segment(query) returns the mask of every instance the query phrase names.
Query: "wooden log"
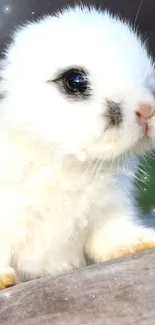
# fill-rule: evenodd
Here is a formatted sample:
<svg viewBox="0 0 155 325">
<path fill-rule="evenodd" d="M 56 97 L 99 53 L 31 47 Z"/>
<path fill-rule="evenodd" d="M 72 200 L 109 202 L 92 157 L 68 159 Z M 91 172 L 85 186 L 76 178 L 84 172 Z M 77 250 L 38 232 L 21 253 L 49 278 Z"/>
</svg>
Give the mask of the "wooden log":
<svg viewBox="0 0 155 325">
<path fill-rule="evenodd" d="M 155 249 L 140 253 L 107 263 L 93 265 L 83 269 L 77 270 L 65 275 L 56 277 L 49 277 L 21 284 L 11 288 L 1 291 L 0 296 L 0 325 L 97 325 L 155 325 Z"/>
</svg>

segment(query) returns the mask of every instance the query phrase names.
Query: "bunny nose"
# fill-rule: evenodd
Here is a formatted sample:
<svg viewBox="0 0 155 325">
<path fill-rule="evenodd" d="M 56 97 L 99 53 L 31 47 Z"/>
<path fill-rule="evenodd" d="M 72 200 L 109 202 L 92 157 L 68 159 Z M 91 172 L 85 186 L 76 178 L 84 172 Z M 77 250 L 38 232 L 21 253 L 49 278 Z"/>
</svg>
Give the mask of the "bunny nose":
<svg viewBox="0 0 155 325">
<path fill-rule="evenodd" d="M 147 104 L 140 104 L 138 110 L 136 112 L 137 123 L 141 125 L 144 124 L 146 124 L 148 119 L 151 118 L 152 114 L 153 116 L 154 110 L 151 105 Z"/>
</svg>

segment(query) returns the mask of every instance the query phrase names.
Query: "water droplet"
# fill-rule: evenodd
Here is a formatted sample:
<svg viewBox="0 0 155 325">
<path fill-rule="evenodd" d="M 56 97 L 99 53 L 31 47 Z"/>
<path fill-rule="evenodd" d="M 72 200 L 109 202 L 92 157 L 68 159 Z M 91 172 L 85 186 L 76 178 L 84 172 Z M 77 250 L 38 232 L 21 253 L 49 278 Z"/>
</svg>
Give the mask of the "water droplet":
<svg viewBox="0 0 155 325">
<path fill-rule="evenodd" d="M 89 297 L 95 298 L 95 295 L 91 295 L 90 293 Z"/>
<path fill-rule="evenodd" d="M 10 14 L 12 11 L 11 6 L 7 5 L 8 6 L 4 6 L 3 9 L 3 13 L 6 14 Z"/>
</svg>

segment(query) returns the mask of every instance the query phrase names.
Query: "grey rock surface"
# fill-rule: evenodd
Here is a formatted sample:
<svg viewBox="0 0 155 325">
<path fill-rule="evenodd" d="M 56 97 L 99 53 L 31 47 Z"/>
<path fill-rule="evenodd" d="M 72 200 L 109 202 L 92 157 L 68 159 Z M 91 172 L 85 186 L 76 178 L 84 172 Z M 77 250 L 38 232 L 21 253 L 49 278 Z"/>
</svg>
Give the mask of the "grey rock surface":
<svg viewBox="0 0 155 325">
<path fill-rule="evenodd" d="M 1 291 L 0 298 L 0 324 L 3 325 L 94 325 L 155 325 L 155 250 L 148 251 L 110 262 L 91 266 L 80 270 L 75 271 L 66 275 L 53 278 L 50 277 L 25 283 L 9 289 Z"/>
</svg>

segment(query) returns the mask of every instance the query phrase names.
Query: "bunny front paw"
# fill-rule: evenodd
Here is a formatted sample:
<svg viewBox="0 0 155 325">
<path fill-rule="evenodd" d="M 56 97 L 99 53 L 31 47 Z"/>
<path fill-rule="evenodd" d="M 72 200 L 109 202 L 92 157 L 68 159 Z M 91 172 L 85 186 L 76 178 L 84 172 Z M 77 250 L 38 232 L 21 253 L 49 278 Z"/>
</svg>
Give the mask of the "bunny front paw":
<svg viewBox="0 0 155 325">
<path fill-rule="evenodd" d="M 0 266 L 0 290 L 13 286 L 20 283 L 20 281 L 14 269 L 10 267 L 6 267 Z"/>
</svg>

